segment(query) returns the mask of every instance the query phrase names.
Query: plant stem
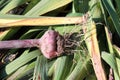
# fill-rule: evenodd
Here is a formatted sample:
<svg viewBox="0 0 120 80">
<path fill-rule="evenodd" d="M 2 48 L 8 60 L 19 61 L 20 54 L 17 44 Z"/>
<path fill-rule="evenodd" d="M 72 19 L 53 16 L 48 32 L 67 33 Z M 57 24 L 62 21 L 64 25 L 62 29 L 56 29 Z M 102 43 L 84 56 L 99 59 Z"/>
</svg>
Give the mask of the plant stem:
<svg viewBox="0 0 120 80">
<path fill-rule="evenodd" d="M 11 48 L 24 48 L 33 47 L 37 47 L 37 45 L 40 45 L 39 41 L 41 40 L 37 39 L 29 39 L 27 40 L 16 40 L 4 41 L 0 41 L 0 49 L 1 49 L 5 48 L 3 49 L 8 48 L 8 49 Z"/>
<path fill-rule="evenodd" d="M 59 33 L 53 30 L 49 30 L 45 32 L 43 36 L 39 39 L 34 39 L 20 40 L 16 40 L 4 41 L 0 41 L 0 49 L 7 48 L 7 49 L 12 48 L 23 48 L 34 47 L 38 47 L 41 51 L 45 57 L 50 59 L 54 57 L 58 56 L 63 53 L 62 52 L 61 50 L 63 49 L 59 50 L 58 48 L 62 48 L 62 45 L 60 44 L 60 40 L 63 40 L 59 38 L 58 40 L 58 37 L 61 36 Z"/>
</svg>

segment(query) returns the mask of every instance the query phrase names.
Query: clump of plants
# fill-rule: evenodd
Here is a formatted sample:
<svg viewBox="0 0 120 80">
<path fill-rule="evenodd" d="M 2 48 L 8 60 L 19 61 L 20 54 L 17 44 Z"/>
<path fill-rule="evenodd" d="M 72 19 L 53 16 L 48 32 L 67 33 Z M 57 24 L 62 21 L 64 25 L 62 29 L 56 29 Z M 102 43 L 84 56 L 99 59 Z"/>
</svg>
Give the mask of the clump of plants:
<svg viewBox="0 0 120 80">
<path fill-rule="evenodd" d="M 119 19 L 120 5 L 119 7 L 120 2 L 117 0 L 60 0 L 0 0 L 0 41 L 0 79 L 5 80 L 63 80 L 120 80 L 120 69 L 119 71 L 120 55 L 119 42 L 120 36 Z"/>
</svg>

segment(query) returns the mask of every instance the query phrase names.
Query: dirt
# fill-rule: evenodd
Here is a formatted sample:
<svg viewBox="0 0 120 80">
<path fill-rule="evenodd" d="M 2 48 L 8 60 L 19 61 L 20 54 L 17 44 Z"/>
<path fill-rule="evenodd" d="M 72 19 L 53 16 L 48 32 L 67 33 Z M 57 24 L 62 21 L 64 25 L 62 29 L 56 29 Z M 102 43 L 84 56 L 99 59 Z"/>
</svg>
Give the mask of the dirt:
<svg viewBox="0 0 120 80">
<path fill-rule="evenodd" d="M 77 47 L 77 43 L 79 40 L 81 38 L 76 36 L 80 34 L 76 33 L 70 33 L 72 34 L 68 33 L 70 34 L 66 34 L 62 36 L 61 35 L 57 37 L 57 52 L 60 54 L 72 54 L 73 53 L 72 50 L 73 50 Z M 59 55 L 58 54 L 58 56 L 59 56 Z"/>
</svg>

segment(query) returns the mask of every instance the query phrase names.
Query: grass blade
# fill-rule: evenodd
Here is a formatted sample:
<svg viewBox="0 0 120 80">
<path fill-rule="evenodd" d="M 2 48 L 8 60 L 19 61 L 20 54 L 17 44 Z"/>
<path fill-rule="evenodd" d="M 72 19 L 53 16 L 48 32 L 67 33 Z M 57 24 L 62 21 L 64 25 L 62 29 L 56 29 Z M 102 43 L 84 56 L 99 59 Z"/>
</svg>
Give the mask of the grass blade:
<svg viewBox="0 0 120 80">
<path fill-rule="evenodd" d="M 12 9 L 22 4 L 23 4 L 29 0 L 11 0 L 0 12 L 2 13 L 6 13 Z"/>
<path fill-rule="evenodd" d="M 116 58 L 117 65 L 118 69 L 118 73 L 120 74 L 120 59 L 118 58 Z M 116 78 L 116 80 L 117 80 L 117 79 Z"/>
<path fill-rule="evenodd" d="M 94 69 L 96 75 L 98 80 L 106 80 L 106 77 L 103 66 L 102 65 L 100 54 L 98 43 L 97 38 L 96 26 L 94 22 L 92 20 L 91 23 L 88 25 L 90 26 L 85 29 L 84 30 L 85 35 L 85 39 L 88 50 L 90 54 Z"/>
<path fill-rule="evenodd" d="M 62 25 L 62 24 L 83 24 L 83 22 L 86 22 L 87 19 L 87 17 L 85 17 L 87 14 L 85 16 L 82 16 L 82 17 L 41 17 L 41 18 L 29 18 L 29 19 L 0 19 L 0 27 L 10 27 L 10 26 L 49 26 L 49 25 Z M 85 19 L 83 19 L 85 17 Z"/>
<path fill-rule="evenodd" d="M 9 77 L 8 76 L 7 80 L 15 80 L 16 77 L 20 75 L 20 73 L 22 73 L 25 69 L 27 66 L 26 64 L 25 66 L 24 66 L 20 68 Z"/>
<path fill-rule="evenodd" d="M 102 57 L 106 63 L 108 63 L 110 66 L 114 71 L 115 80 L 119 80 L 120 78 L 117 66 L 116 61 L 113 54 L 110 54 L 106 52 L 102 52 Z"/>
<path fill-rule="evenodd" d="M 118 58 L 119 56 L 120 58 L 120 48 L 115 45 L 113 45 L 113 48 Z"/>
<path fill-rule="evenodd" d="M 116 9 L 114 8 L 112 3 L 111 0 L 102 0 L 103 3 L 109 14 L 114 24 L 116 30 L 119 36 L 120 36 L 120 26 L 119 21 L 120 23 L 119 16 L 116 14 L 118 13 L 114 10 Z"/>
<path fill-rule="evenodd" d="M 26 15 L 34 15 L 32 16 L 36 15 L 35 16 L 38 14 L 41 15 L 53 10 L 54 10 L 63 6 L 64 6 L 69 3 L 73 1 L 71 0 L 41 0 L 38 4 L 31 9 Z"/>
<path fill-rule="evenodd" d="M 109 32 L 108 31 L 107 27 L 105 27 L 105 31 L 107 39 L 108 46 L 110 53 L 114 54 L 112 53 L 114 53 L 113 48 L 111 41 L 111 36 Z"/>
<path fill-rule="evenodd" d="M 120 0 L 115 0 L 119 11 L 120 13 L 120 6 L 119 3 L 120 5 Z"/>
<path fill-rule="evenodd" d="M 82 80 L 87 76 L 87 72 L 90 72 L 86 70 L 90 70 L 91 66 L 90 68 L 90 59 L 91 58 L 87 57 L 88 58 L 83 61 L 82 62 L 80 58 L 77 64 L 74 69 L 67 78 L 66 80 Z"/>
<path fill-rule="evenodd" d="M 42 1 L 40 0 L 31 0 L 31 1 L 28 5 L 23 14 L 27 13 L 27 12 L 33 8 L 39 1 Z"/>
<path fill-rule="evenodd" d="M 0 71 L 1 74 L 0 78 L 4 76 L 1 76 L 5 74 L 2 74 L 5 72 L 6 74 L 6 75 L 10 75 L 11 74 L 15 71 L 22 66 L 26 64 L 30 61 L 35 58 L 39 55 L 40 55 L 40 54 L 39 50 L 35 50 L 37 51 L 33 51 L 28 54 L 27 54 L 16 59 L 12 62 L 8 64 L 5 68 L 5 71 L 4 70 Z M 14 65 L 14 66 L 13 67 L 13 65 Z"/>
<path fill-rule="evenodd" d="M 65 79 L 69 73 L 71 67 L 73 56 L 69 55 L 71 56 L 63 56 L 57 59 L 56 63 L 55 61 L 54 74 L 54 79 L 52 80 L 65 80 Z"/>
<path fill-rule="evenodd" d="M 119 78 L 119 73 L 115 71 L 118 71 L 119 67 L 118 69 L 117 62 L 115 56 L 115 52 L 114 52 L 112 43 L 111 42 L 111 36 L 109 32 L 108 31 L 107 27 L 105 27 L 105 31 L 107 39 L 109 51 L 111 53 L 112 57 L 114 60 L 114 66 L 116 66 L 116 69 L 113 69 L 115 77 L 116 80 Z M 116 76 L 117 76 L 117 77 L 116 78 Z"/>
<path fill-rule="evenodd" d="M 45 57 L 41 56 L 38 56 L 37 59 L 35 67 L 34 72 L 33 80 L 48 80 L 47 73 L 46 74 L 47 70 L 46 72 L 47 68 L 47 59 L 46 61 Z"/>
</svg>

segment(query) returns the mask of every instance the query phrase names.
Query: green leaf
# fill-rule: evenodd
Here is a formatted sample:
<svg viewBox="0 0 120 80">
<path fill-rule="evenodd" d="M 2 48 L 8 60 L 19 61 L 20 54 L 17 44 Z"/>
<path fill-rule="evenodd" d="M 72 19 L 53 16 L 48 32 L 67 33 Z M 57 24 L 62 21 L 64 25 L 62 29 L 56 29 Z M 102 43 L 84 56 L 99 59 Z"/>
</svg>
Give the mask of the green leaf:
<svg viewBox="0 0 120 80">
<path fill-rule="evenodd" d="M 46 74 L 47 70 L 47 61 L 45 57 L 43 56 L 38 56 L 37 59 L 35 67 L 34 72 L 33 80 L 40 80 L 38 79 L 43 80 L 48 80 L 47 73 Z"/>
<path fill-rule="evenodd" d="M 31 0 L 31 1 L 28 5 L 23 14 L 27 13 L 27 12 L 33 8 L 39 1 L 42 1 L 40 0 Z"/>
<path fill-rule="evenodd" d="M 24 66 L 20 68 L 15 72 L 11 75 L 9 77 L 9 74 L 7 79 L 10 80 L 15 80 L 16 77 L 20 75 L 20 73 L 22 73 L 25 69 L 27 66 L 27 65 Z"/>
<path fill-rule="evenodd" d="M 0 0 L 0 9 L 1 9 L 12 0 Z"/>
<path fill-rule="evenodd" d="M 28 54 L 24 55 L 24 58 L 23 56 L 18 58 L 6 66 L 6 73 L 9 74 L 13 72 L 17 69 L 23 65 L 27 63 L 39 55 L 40 55 L 40 51 L 38 50 L 34 51 L 33 51 Z M 14 66 L 13 67 L 13 65 L 14 65 Z"/>
<path fill-rule="evenodd" d="M 64 6 L 69 3 L 73 1 L 71 0 L 41 0 L 38 4 L 31 9 L 26 15 L 33 15 L 33 16 L 38 14 L 41 15 L 53 10 L 54 10 L 63 6 Z"/>
<path fill-rule="evenodd" d="M 15 33 L 17 33 L 20 28 L 11 28 L 13 29 L 9 29 L 9 32 L 8 30 L 5 36 L 4 34 L 4 38 L 3 36 L 2 40 L 6 40 L 11 38 Z"/>
<path fill-rule="evenodd" d="M 12 9 L 22 4 L 23 4 L 29 0 L 11 0 L 0 12 L 2 13 L 6 13 Z"/>
<path fill-rule="evenodd" d="M 10 75 L 11 74 L 22 66 L 26 64 L 32 60 L 33 59 L 40 55 L 40 51 L 38 50 L 37 50 L 30 52 L 30 53 L 23 56 L 21 56 L 16 59 L 12 62 L 7 65 L 6 64 L 5 71 L 4 70 L 0 71 L 0 74 L 3 74 L 0 76 L 0 78 L 4 76 L 1 76 L 5 74 L 2 73 L 6 73 L 6 75 Z"/>
<path fill-rule="evenodd" d="M 116 30 L 119 36 L 120 36 L 120 24 L 119 21 L 120 23 L 119 16 L 117 14 L 117 13 L 114 7 L 113 6 L 112 2 L 110 1 L 112 0 L 102 0 L 103 3 L 109 14 L 114 24 Z"/>
<path fill-rule="evenodd" d="M 111 36 L 109 32 L 108 31 L 107 27 L 105 27 L 105 31 L 107 40 L 109 51 L 109 52 L 113 54 L 114 53 L 113 48 L 111 41 Z"/>
<path fill-rule="evenodd" d="M 63 56 L 58 58 L 55 63 L 54 72 L 54 79 L 52 80 L 65 80 L 65 79 L 69 73 L 70 71 L 71 66 L 73 57 L 72 55 L 68 56 Z"/>
<path fill-rule="evenodd" d="M 87 76 L 85 80 L 97 80 L 96 76 L 94 75 L 96 74 L 89 74 L 91 75 Z"/>
<path fill-rule="evenodd" d="M 8 14 L 4 14 L 0 13 L 0 19 L 19 19 L 32 18 L 37 18 L 41 16 L 33 16 L 27 15 L 29 16 L 25 15 L 18 15 Z"/>
<path fill-rule="evenodd" d="M 88 0 L 73 0 L 73 9 L 75 9 L 71 12 L 75 13 L 73 12 L 79 13 L 83 13 L 83 14 L 87 12 L 89 8 L 88 2 L 90 1 Z"/>
<path fill-rule="evenodd" d="M 103 21 L 103 17 L 102 12 L 100 8 L 100 7 L 99 3 L 100 4 L 99 0 L 93 0 L 89 1 L 90 10 L 90 14 L 93 19 L 94 20 L 98 22 L 102 22 Z"/>
<path fill-rule="evenodd" d="M 116 3 L 119 11 L 120 13 L 120 0 L 115 0 Z"/>
<path fill-rule="evenodd" d="M 74 69 L 67 78 L 66 80 L 83 80 L 87 75 L 89 71 L 90 69 L 91 71 L 90 61 L 90 57 L 86 57 L 88 58 L 84 60 L 79 59 L 78 63 L 77 64 Z"/>
<path fill-rule="evenodd" d="M 116 54 L 115 55 L 120 58 L 120 48 L 115 45 L 113 45 L 113 48 Z"/>
<path fill-rule="evenodd" d="M 17 76 L 16 77 L 14 80 L 25 80 L 32 77 L 30 76 L 33 76 L 33 73 L 35 65 L 35 61 L 30 63 L 26 65 L 25 64 L 26 68 L 23 70 L 25 71 L 23 71 Z M 24 66 L 23 65 L 23 67 L 24 67 Z M 21 66 L 21 68 L 22 68 L 22 67 Z"/>
<path fill-rule="evenodd" d="M 40 32 L 40 29 L 31 29 L 29 30 L 20 37 L 20 39 L 24 39 L 31 38 L 36 35 L 36 34 Z"/>
<path fill-rule="evenodd" d="M 0 33 L 0 40 L 4 40 L 3 39 L 5 36 L 9 31 L 10 30 L 8 30 L 4 31 L 1 35 Z"/>
<path fill-rule="evenodd" d="M 108 64 L 109 64 L 109 65 L 114 71 L 115 76 L 115 80 L 119 80 L 120 78 L 117 65 L 116 62 L 116 61 L 113 54 L 110 54 L 106 52 L 102 52 L 102 57 L 104 61 Z"/>
<path fill-rule="evenodd" d="M 48 76 L 52 76 L 54 72 L 55 65 L 55 61 L 54 64 L 53 62 L 48 71 Z"/>
<path fill-rule="evenodd" d="M 120 75 L 120 59 L 118 58 L 116 58 L 117 65 L 118 67 L 118 71 Z"/>
</svg>

